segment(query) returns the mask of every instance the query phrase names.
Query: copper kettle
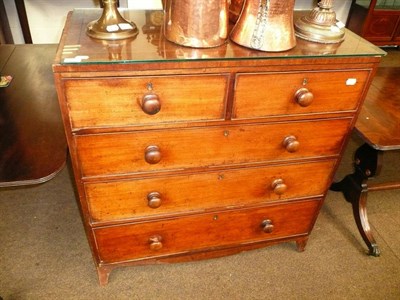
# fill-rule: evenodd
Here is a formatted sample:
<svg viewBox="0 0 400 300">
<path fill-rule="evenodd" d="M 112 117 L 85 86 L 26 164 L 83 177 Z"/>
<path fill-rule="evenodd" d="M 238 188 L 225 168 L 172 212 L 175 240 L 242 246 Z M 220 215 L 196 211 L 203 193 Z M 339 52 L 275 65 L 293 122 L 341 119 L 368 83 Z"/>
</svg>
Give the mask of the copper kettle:
<svg viewBox="0 0 400 300">
<path fill-rule="evenodd" d="M 295 47 L 296 43 L 293 18 L 294 10 L 295 0 L 246 0 L 244 6 L 237 22 L 231 33 L 231 40 L 243 46 L 263 51 L 284 51 Z"/>
<path fill-rule="evenodd" d="M 168 40 L 180 45 L 197 48 L 207 48 L 219 46 L 225 43 L 228 37 L 229 15 L 229 4 L 230 0 L 210 0 L 206 1 L 192 0 L 164 0 L 164 10 L 165 14 L 164 21 L 164 35 Z"/>
</svg>

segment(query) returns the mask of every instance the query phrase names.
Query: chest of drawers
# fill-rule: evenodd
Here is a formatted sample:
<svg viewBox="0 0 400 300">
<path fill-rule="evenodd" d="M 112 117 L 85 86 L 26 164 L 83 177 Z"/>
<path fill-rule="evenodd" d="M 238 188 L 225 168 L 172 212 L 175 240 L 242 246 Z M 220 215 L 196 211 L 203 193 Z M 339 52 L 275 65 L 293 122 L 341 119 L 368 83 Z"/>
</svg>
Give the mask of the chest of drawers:
<svg viewBox="0 0 400 300">
<path fill-rule="evenodd" d="M 111 271 L 114 267 L 149 263 L 174 262 L 216 257 L 283 242 L 295 242 L 299 251 L 304 250 L 364 97 L 383 52 L 350 32 L 343 43 L 334 47 L 299 41 L 295 49 L 283 53 L 256 52 L 230 43 L 214 49 L 192 49 L 180 47 L 164 41 L 159 24 L 151 23 L 150 12 L 125 12 L 127 18 L 133 19 L 143 30 L 136 39 L 116 42 L 95 41 L 84 34 L 86 24 L 97 17 L 99 10 L 75 10 L 68 17 L 53 69 L 70 152 L 83 220 L 101 284 L 106 284 Z"/>
</svg>

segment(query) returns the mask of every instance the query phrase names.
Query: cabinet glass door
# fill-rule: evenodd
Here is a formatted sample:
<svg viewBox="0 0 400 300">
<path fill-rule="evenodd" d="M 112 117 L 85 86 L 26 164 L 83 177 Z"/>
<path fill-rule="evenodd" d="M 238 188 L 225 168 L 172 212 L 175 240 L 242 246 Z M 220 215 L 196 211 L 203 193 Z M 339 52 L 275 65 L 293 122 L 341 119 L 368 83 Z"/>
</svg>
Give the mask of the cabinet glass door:
<svg viewBox="0 0 400 300">
<path fill-rule="evenodd" d="M 376 10 L 400 10 L 400 0 L 378 0 L 375 7 Z"/>
<path fill-rule="evenodd" d="M 372 5 L 371 9 L 380 10 L 400 10 L 400 0 L 378 0 L 374 1 L 368 0 L 357 0 L 352 3 L 354 3 L 358 5 L 367 9 L 369 9 L 371 4 L 373 4 Z M 375 5 L 374 7 L 372 6 Z"/>
</svg>

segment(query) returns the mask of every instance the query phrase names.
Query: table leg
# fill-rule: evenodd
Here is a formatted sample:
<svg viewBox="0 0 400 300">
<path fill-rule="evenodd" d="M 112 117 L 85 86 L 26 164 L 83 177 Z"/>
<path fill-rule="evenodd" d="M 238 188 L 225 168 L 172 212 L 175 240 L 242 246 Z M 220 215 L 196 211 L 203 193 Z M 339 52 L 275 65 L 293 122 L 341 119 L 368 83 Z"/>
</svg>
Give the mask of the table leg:
<svg viewBox="0 0 400 300">
<path fill-rule="evenodd" d="M 380 256 L 380 251 L 373 236 L 369 225 L 366 206 L 368 189 L 367 183 L 369 178 L 373 177 L 379 174 L 381 168 L 382 156 L 382 151 L 377 150 L 366 144 L 365 144 L 357 148 L 354 159 L 354 172 L 348 175 L 341 181 L 333 183 L 330 188 L 333 191 L 341 191 L 343 194 L 346 200 L 352 204 L 354 218 L 360 233 L 369 250 L 369 255 L 376 256 Z"/>
</svg>

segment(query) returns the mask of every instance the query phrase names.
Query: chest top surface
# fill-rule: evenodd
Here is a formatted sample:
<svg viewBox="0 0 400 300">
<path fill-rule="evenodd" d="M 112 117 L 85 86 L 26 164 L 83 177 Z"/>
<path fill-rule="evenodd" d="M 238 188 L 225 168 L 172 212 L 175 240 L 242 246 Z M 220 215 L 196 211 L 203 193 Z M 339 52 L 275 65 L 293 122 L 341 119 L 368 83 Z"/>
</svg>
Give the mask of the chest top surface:
<svg viewBox="0 0 400 300">
<path fill-rule="evenodd" d="M 55 69 L 68 66 L 99 65 L 123 64 L 178 63 L 184 62 L 203 63 L 221 61 L 231 62 L 244 61 L 262 61 L 298 59 L 365 57 L 377 57 L 385 55 L 385 52 L 362 38 L 347 30 L 345 41 L 339 44 L 319 44 L 297 39 L 297 45 L 292 50 L 281 52 L 267 52 L 257 51 L 240 46 L 230 41 L 219 47 L 204 49 L 198 49 L 179 46 L 166 40 L 163 35 L 162 21 L 163 12 L 158 10 L 151 11 L 121 10 L 121 14 L 127 19 L 135 22 L 140 32 L 135 38 L 116 41 L 110 41 L 94 39 L 87 36 L 86 29 L 88 23 L 99 18 L 101 14 L 101 9 L 77 9 L 69 14 L 55 62 Z"/>
</svg>

